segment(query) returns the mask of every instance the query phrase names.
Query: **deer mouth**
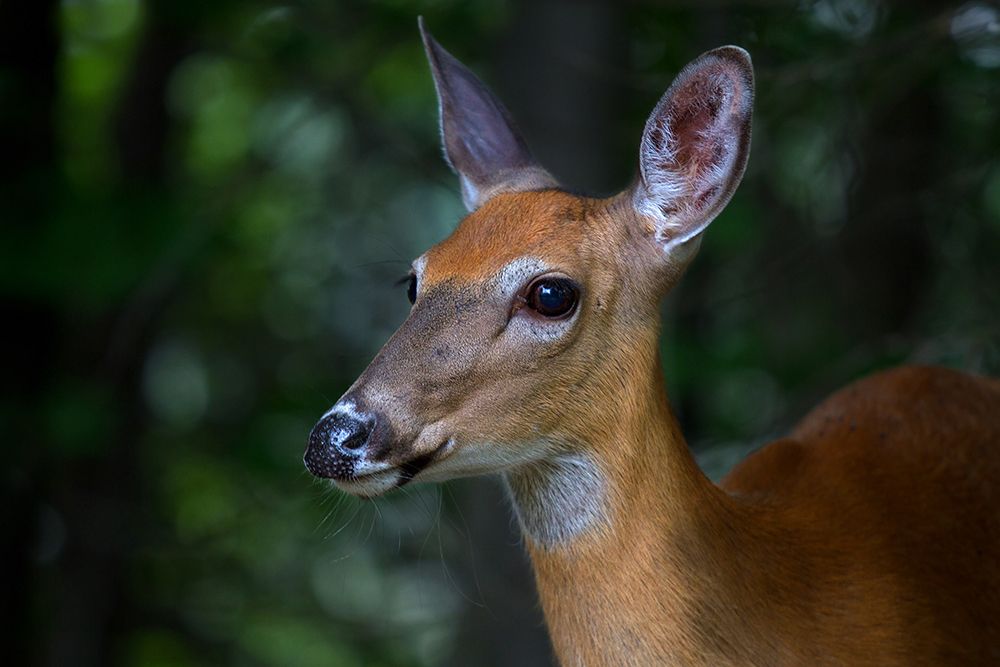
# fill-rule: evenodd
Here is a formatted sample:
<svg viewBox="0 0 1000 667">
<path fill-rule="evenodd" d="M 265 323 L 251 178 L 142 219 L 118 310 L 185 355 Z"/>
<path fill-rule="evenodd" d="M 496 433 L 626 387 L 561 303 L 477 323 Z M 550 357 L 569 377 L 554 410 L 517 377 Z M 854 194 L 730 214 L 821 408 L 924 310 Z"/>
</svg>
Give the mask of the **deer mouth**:
<svg viewBox="0 0 1000 667">
<path fill-rule="evenodd" d="M 428 453 L 417 457 L 399 466 L 400 473 L 400 477 L 397 483 L 397 487 L 402 487 L 412 481 L 421 472 L 433 463 L 447 455 L 454 448 L 454 440 L 450 438 L 438 445 L 435 449 Z"/>
<path fill-rule="evenodd" d="M 375 471 L 335 478 L 333 480 L 336 486 L 346 492 L 359 497 L 370 498 L 381 495 L 393 489 L 402 487 L 414 480 L 418 475 L 434 462 L 443 458 L 451 451 L 454 445 L 454 440 L 449 438 L 443 442 L 430 452 L 413 458 L 400 464 Z"/>
</svg>

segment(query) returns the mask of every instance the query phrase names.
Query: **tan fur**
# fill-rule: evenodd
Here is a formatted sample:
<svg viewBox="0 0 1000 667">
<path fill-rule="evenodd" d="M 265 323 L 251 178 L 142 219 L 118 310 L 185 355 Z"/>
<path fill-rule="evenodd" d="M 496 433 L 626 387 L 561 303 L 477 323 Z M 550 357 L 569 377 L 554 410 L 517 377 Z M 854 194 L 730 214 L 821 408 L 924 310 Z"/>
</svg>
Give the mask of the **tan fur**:
<svg viewBox="0 0 1000 667">
<path fill-rule="evenodd" d="M 511 470 L 559 452 L 582 452 L 595 461 L 605 485 L 600 520 L 576 539 L 545 545 L 526 538 L 553 644 L 563 665 L 941 665 L 998 664 L 1000 655 L 1000 389 L 996 382 L 941 369 L 905 368 L 873 376 L 834 395 L 806 417 L 790 436 L 752 454 L 717 487 L 707 480 L 693 461 L 666 401 L 658 359 L 659 298 L 679 277 L 692 253 L 664 262 L 649 229 L 628 204 L 629 194 L 606 200 L 581 199 L 555 190 L 497 195 L 464 220 L 451 237 L 427 253 L 415 312 L 351 391 L 390 416 L 406 446 L 393 454 L 393 462 L 431 451 L 444 436 L 454 442 L 419 478 L 439 479 L 466 473 Z M 583 287 L 579 319 L 565 340 L 543 343 L 508 342 L 499 327 L 507 313 L 486 286 L 503 266 L 522 256 L 533 256 L 579 281 Z M 446 467 L 466 450 L 474 451 L 483 468 L 460 473 Z"/>
<path fill-rule="evenodd" d="M 369 496 L 406 483 L 493 472 L 504 476 L 532 560 L 546 619 L 559 660 L 566 667 L 634 665 L 1000 665 L 1000 383 L 943 369 L 901 368 L 857 382 L 817 407 L 791 434 L 751 455 L 717 487 L 697 468 L 666 400 L 658 351 L 660 301 L 695 256 L 704 230 L 736 189 L 748 158 L 754 80 L 749 54 L 732 45 L 706 52 L 685 68 L 654 109 L 640 143 L 640 175 L 632 188 L 609 200 L 582 198 L 551 188 L 553 180 L 533 159 L 500 103 L 472 73 L 437 44 L 420 24 L 439 96 L 444 148 L 472 212 L 449 237 L 414 263 L 416 298 L 412 313 L 358 380 L 310 434 L 305 464 L 349 492 Z M 575 308 L 549 318 L 528 307 L 531 286 L 544 276 L 555 294 L 579 291 Z"/>
<path fill-rule="evenodd" d="M 832 397 L 808 416 L 789 439 L 773 443 L 747 459 L 717 489 L 697 470 L 666 408 L 652 410 L 601 454 L 618 481 L 612 531 L 559 549 L 538 549 L 529 543 L 545 613 L 563 665 L 671 664 L 742 665 L 985 665 L 1000 661 L 1000 517 L 997 488 L 1000 477 L 1000 388 L 986 381 L 943 369 L 903 368 L 869 378 Z M 657 387 L 631 389 L 656 395 Z"/>
<path fill-rule="evenodd" d="M 455 445 L 427 468 L 426 479 L 512 469 L 558 452 L 583 452 L 596 463 L 605 484 L 600 521 L 575 539 L 552 545 L 526 539 L 554 646 L 563 665 L 964 665 L 1000 663 L 1000 387 L 993 381 L 941 369 L 903 368 L 860 381 L 819 405 L 787 438 L 760 449 L 716 487 L 698 470 L 671 413 L 663 389 L 658 352 L 658 301 L 685 266 L 660 260 L 655 242 L 623 196 L 607 200 L 582 199 L 556 191 L 499 194 L 467 218 L 450 238 L 427 253 L 420 296 L 414 313 L 352 390 L 390 415 L 408 445 L 393 454 L 395 462 L 428 452 L 446 435 Z M 485 287 L 504 265 L 522 256 L 536 257 L 581 282 L 584 288 L 578 321 L 566 339 L 538 346 L 509 342 L 483 321 L 504 308 Z M 447 467 L 466 448 L 480 452 L 481 469 L 454 471 Z M 530 442 L 546 443 L 536 452 L 528 452 Z M 451 350 L 443 361 L 434 351 Z"/>
<path fill-rule="evenodd" d="M 943 369 L 904 368 L 877 374 L 834 395 L 809 414 L 790 435 L 752 454 L 716 487 L 698 469 L 666 401 L 659 356 L 659 303 L 697 252 L 701 232 L 734 192 L 747 160 L 753 81 L 749 55 L 733 46 L 715 49 L 689 65 L 653 111 L 640 152 L 641 177 L 632 189 L 607 200 L 576 197 L 549 187 L 491 94 L 423 31 L 440 96 L 445 147 L 473 210 L 451 236 L 416 262 L 417 294 L 412 314 L 340 402 L 378 424 L 362 452 L 338 453 L 322 428 L 309 445 L 354 471 L 379 468 L 377 480 L 342 475 L 339 485 L 365 496 L 414 478 L 431 481 L 485 472 L 504 475 L 522 527 L 555 650 L 563 666 L 662 665 L 1000 665 L 1000 383 Z M 550 274 L 579 285 L 579 302 L 573 313 L 556 321 L 525 310 L 523 294 L 537 277 Z"/>
</svg>

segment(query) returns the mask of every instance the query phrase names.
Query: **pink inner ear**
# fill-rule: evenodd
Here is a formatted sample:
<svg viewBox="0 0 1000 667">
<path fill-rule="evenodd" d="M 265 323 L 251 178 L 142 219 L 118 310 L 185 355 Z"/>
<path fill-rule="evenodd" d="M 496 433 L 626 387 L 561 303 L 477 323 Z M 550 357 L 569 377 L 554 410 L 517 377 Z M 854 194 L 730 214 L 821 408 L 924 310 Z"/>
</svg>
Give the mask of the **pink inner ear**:
<svg viewBox="0 0 1000 667">
<path fill-rule="evenodd" d="M 685 181 L 687 205 L 699 211 L 709 204 L 722 185 L 720 181 L 737 149 L 737 137 L 729 120 L 733 103 L 733 83 L 724 71 L 703 71 L 687 80 L 676 93 L 668 107 L 666 121 L 672 130 L 672 149 L 660 167 L 674 171 Z"/>
<path fill-rule="evenodd" d="M 741 144 L 746 138 L 746 125 L 749 121 L 749 89 L 740 72 L 724 61 L 703 63 L 692 71 L 684 73 L 668 93 L 648 126 L 643 148 L 644 172 L 652 199 L 670 227 L 687 227 L 716 212 L 712 210 L 727 199 L 738 178 L 736 163 L 742 151 Z"/>
</svg>

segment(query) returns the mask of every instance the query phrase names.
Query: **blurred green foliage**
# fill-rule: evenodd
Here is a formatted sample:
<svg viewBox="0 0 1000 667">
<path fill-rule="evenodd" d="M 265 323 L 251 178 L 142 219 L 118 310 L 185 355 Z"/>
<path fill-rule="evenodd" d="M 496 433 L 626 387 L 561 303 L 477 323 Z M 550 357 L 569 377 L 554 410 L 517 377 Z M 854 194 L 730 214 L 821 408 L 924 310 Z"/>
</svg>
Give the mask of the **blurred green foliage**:
<svg viewBox="0 0 1000 667">
<path fill-rule="evenodd" d="M 54 42 L 10 41 L 0 68 L 4 137 L 27 136 L 22 152 L 8 151 L 1 213 L 7 237 L 0 247 L 0 286 L 11 359 L 0 410 L 11 456 L 2 477 L 14 593 L 10 645 L 26 664 L 123 666 L 548 664 L 533 598 L 510 593 L 528 584 L 507 511 L 484 481 L 411 489 L 371 503 L 349 499 L 306 476 L 299 459 L 311 424 L 344 391 L 408 312 L 404 293 L 394 284 L 414 256 L 446 236 L 463 214 L 455 183 L 439 156 L 435 97 L 416 32 L 416 15 L 424 13 L 439 40 L 500 88 L 538 153 L 570 187 L 609 193 L 630 181 L 644 117 L 684 62 L 720 42 L 743 44 L 756 58 L 758 89 L 751 168 L 737 197 L 708 233 L 700 258 L 665 307 L 664 361 L 673 402 L 706 469 L 717 477 L 750 448 L 785 428 L 822 395 L 872 369 L 904 361 L 941 363 L 990 374 L 1000 372 L 1000 43 L 995 4 L 892 4 L 870 0 L 815 0 L 793 3 L 411 1 L 64 0 L 60 3 L 7 3 L 5 17 L 24 9 L 26 19 L 3 30 L 52 35 Z M 55 66 L 17 54 L 30 47 L 51 55 Z M 481 544 L 481 532 L 494 531 L 503 551 Z M 31 87 L 49 75 L 52 90 Z"/>
</svg>

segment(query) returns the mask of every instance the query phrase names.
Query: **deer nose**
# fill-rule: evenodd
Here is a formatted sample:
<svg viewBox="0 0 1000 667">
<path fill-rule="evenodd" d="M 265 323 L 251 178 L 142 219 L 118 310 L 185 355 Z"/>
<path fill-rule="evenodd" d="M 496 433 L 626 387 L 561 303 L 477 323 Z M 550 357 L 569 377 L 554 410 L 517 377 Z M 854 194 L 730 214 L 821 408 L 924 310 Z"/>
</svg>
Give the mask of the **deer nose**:
<svg viewBox="0 0 1000 667">
<path fill-rule="evenodd" d="M 322 418 L 314 427 L 309 435 L 307 448 L 304 457 L 304 462 L 308 470 L 315 476 L 334 479 L 350 477 L 354 474 L 357 461 L 361 458 L 362 450 L 368 442 L 375 427 L 375 416 L 357 413 L 352 410 L 350 413 L 334 410 Z"/>
</svg>

